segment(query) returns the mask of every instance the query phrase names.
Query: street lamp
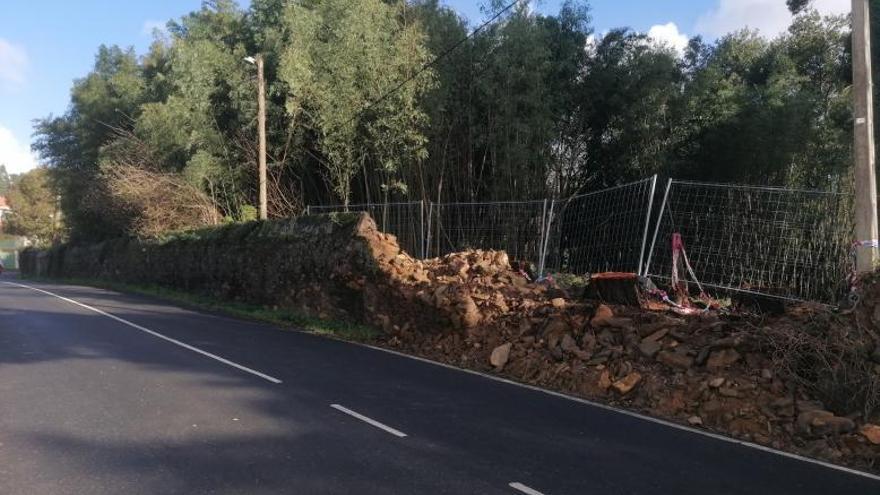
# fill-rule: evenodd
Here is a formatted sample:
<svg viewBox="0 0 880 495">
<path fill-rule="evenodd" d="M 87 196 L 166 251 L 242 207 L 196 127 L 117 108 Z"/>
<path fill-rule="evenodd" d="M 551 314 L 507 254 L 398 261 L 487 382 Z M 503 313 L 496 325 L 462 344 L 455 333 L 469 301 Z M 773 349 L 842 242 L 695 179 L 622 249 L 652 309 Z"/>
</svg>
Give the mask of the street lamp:
<svg viewBox="0 0 880 495">
<path fill-rule="evenodd" d="M 264 64 L 262 54 L 244 57 L 244 61 L 257 67 L 258 91 L 258 124 L 259 146 L 258 166 L 259 170 L 259 214 L 261 220 L 267 220 L 267 178 L 266 155 L 266 135 L 265 126 L 266 122 L 265 95 Z"/>
</svg>

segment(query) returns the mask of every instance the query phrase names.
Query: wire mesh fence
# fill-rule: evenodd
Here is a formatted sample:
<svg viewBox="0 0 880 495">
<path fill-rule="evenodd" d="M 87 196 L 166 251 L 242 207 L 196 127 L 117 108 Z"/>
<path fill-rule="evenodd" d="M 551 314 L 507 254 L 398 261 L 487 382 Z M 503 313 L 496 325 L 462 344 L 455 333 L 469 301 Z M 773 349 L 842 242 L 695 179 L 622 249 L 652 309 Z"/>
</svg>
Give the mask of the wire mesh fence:
<svg viewBox="0 0 880 495">
<path fill-rule="evenodd" d="M 657 176 L 644 180 L 574 197 L 567 200 L 554 200 L 547 251 L 547 268 L 554 271 L 584 274 L 610 271 L 625 272 L 638 272 L 643 260 Z"/>
<path fill-rule="evenodd" d="M 511 259 L 539 263 L 549 201 L 527 201 L 520 202 L 450 203 L 432 203 L 429 207 L 429 213 L 428 256 L 439 256 L 467 249 L 490 249 L 505 250 Z"/>
<path fill-rule="evenodd" d="M 402 249 L 413 256 L 425 258 L 425 217 L 424 202 L 401 202 L 399 203 L 382 203 L 360 204 L 355 205 L 309 206 L 308 210 L 310 214 L 316 214 L 340 212 L 367 212 L 374 220 L 381 231 L 396 236 L 399 244 Z"/>
<path fill-rule="evenodd" d="M 797 300 L 812 300 L 834 303 L 846 288 L 853 231 L 851 216 L 852 195 L 826 192 L 687 182 L 670 180 L 661 196 L 656 189 L 656 177 L 560 200 L 466 203 L 440 203 L 418 202 L 309 207 L 310 214 L 362 210 L 372 215 L 380 229 L 396 236 L 403 250 L 418 258 L 435 257 L 467 249 L 505 249 L 511 259 L 532 262 L 539 273 L 556 272 L 583 274 L 611 271 L 632 272 L 650 276 L 661 282 L 670 278 L 672 267 L 671 234 L 681 233 L 690 262 L 703 286 Z"/>
<path fill-rule="evenodd" d="M 644 271 L 654 278 L 670 278 L 672 269 L 671 235 L 680 232 L 689 259 L 701 283 L 706 286 L 796 300 L 812 300 L 834 303 L 846 288 L 853 229 L 850 212 L 852 197 L 847 194 L 762 187 L 724 185 L 675 181 L 669 182 L 665 200 L 660 207 L 653 245 Z"/>
</svg>

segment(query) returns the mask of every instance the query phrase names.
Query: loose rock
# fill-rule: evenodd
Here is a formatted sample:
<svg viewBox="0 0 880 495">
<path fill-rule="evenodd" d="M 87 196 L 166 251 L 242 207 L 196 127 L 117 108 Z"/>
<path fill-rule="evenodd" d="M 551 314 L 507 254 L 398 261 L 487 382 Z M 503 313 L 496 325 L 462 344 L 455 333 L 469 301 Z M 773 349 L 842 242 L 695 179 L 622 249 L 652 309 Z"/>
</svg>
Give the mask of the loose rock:
<svg viewBox="0 0 880 495">
<path fill-rule="evenodd" d="M 597 384 L 600 389 L 604 391 L 611 387 L 612 383 L 609 370 L 605 369 L 601 373 Z"/>
<path fill-rule="evenodd" d="M 740 397 L 740 393 L 737 389 L 729 387 L 721 387 L 717 390 L 722 396 L 734 398 Z"/>
<path fill-rule="evenodd" d="M 714 378 L 708 382 L 709 387 L 714 388 L 718 388 L 725 384 L 726 379 L 723 377 L 716 377 L 718 378 Z"/>
<path fill-rule="evenodd" d="M 880 445 L 880 426 L 872 424 L 865 424 L 859 431 L 870 443 L 876 445 Z"/>
<path fill-rule="evenodd" d="M 667 351 L 661 351 L 657 356 L 657 361 L 671 367 L 685 369 L 689 369 L 693 364 L 693 358 L 690 357 L 682 353 Z"/>
<path fill-rule="evenodd" d="M 800 432 L 806 434 L 811 434 L 813 424 L 817 419 L 834 417 L 833 412 L 817 409 L 815 410 L 810 410 L 802 412 L 798 415 L 796 422 L 797 427 Z"/>
<path fill-rule="evenodd" d="M 614 314 L 610 307 L 602 303 L 597 309 L 593 317 L 590 322 L 592 326 L 597 328 L 607 326 L 609 321 L 614 317 Z"/>
<path fill-rule="evenodd" d="M 706 367 L 710 370 L 719 370 L 730 366 L 738 361 L 741 356 L 735 349 L 726 348 L 721 350 L 715 351 L 711 353 L 706 363 Z"/>
<path fill-rule="evenodd" d="M 642 375 L 637 372 L 631 372 L 623 378 L 613 383 L 612 387 L 613 386 L 620 394 L 625 395 L 629 393 L 642 379 Z"/>
<path fill-rule="evenodd" d="M 669 328 L 665 328 L 657 331 L 649 335 L 642 340 L 644 341 L 648 340 L 655 341 L 659 341 L 669 333 Z"/>
<path fill-rule="evenodd" d="M 560 346 L 563 351 L 572 354 L 578 358 L 585 361 L 590 359 L 591 353 L 580 349 L 577 345 L 576 341 L 570 334 L 566 333 L 563 337 Z"/>
<path fill-rule="evenodd" d="M 654 340 L 650 340 L 644 339 L 639 346 L 640 353 L 645 356 L 649 358 L 653 358 L 662 348 L 662 344 Z"/>
<path fill-rule="evenodd" d="M 501 370 L 505 365 L 508 361 L 512 345 L 510 343 L 506 343 L 495 348 L 492 352 L 490 358 L 490 362 L 497 370 Z"/>
<path fill-rule="evenodd" d="M 855 424 L 850 418 L 835 416 L 829 417 L 820 417 L 814 418 L 811 424 L 814 433 L 818 435 L 837 435 L 850 432 L 855 429 Z"/>
<path fill-rule="evenodd" d="M 461 312 L 461 322 L 465 328 L 471 328 L 475 327 L 480 323 L 481 317 L 479 310 L 474 301 L 470 296 L 464 295 L 459 303 L 459 308 Z"/>
</svg>

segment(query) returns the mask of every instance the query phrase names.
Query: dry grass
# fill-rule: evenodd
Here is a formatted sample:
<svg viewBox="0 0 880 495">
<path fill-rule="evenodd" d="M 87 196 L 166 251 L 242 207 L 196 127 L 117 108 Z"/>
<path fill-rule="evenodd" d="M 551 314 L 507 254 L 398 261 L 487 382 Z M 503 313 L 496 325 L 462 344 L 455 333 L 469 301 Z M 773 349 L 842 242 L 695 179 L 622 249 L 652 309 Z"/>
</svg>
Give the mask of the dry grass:
<svg viewBox="0 0 880 495">
<path fill-rule="evenodd" d="M 876 345 L 872 332 L 859 322 L 857 318 L 837 314 L 829 310 L 815 312 L 802 319 L 783 320 L 761 328 L 758 334 L 760 341 L 773 360 L 778 373 L 799 388 L 822 401 L 825 407 L 841 415 L 860 413 L 865 418 L 871 418 L 880 406 L 880 375 L 877 371 L 877 365 L 871 359 L 871 353 Z"/>
<path fill-rule="evenodd" d="M 140 237 L 155 237 L 167 232 L 199 228 L 220 223 L 222 216 L 214 201 L 197 186 L 189 182 L 179 173 L 161 170 L 156 167 L 157 161 L 149 147 L 129 130 L 115 128 L 116 139 L 105 148 L 99 179 L 92 189 L 82 200 L 82 207 L 112 221 L 128 234 Z"/>
<path fill-rule="evenodd" d="M 159 172 L 124 163 L 117 163 L 104 170 L 102 176 L 106 183 L 112 203 L 132 214 L 131 229 L 140 237 L 154 237 L 169 231 L 176 231 L 214 225 L 219 222 L 220 215 L 209 197 L 187 182 L 177 174 Z"/>
</svg>

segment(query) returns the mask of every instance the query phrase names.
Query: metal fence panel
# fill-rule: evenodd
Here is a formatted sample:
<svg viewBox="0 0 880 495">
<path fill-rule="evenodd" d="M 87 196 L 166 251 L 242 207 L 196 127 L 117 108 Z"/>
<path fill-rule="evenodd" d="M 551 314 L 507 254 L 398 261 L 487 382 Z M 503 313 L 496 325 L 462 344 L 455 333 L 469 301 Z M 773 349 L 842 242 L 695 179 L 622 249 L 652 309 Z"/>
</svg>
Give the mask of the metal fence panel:
<svg viewBox="0 0 880 495">
<path fill-rule="evenodd" d="M 647 235 L 647 225 L 652 207 L 656 177 L 573 197 L 569 199 L 554 201 L 547 252 L 547 268 L 552 271 L 582 274 L 613 271 L 638 273 L 644 252 Z"/>
<path fill-rule="evenodd" d="M 707 286 L 797 300 L 813 300 L 834 303 L 845 289 L 853 231 L 850 212 L 852 197 L 846 194 L 761 187 L 670 181 L 655 234 L 656 242 L 645 270 L 653 277 L 669 278 L 671 274 L 671 237 L 674 232 L 681 233 L 690 262 L 701 282 Z"/>
<path fill-rule="evenodd" d="M 416 257 L 434 257 L 470 248 L 506 250 L 512 260 L 531 261 L 542 274 L 546 271 L 582 274 L 609 271 L 636 272 L 662 280 L 671 276 L 671 235 L 675 232 L 681 233 L 693 268 L 704 286 L 798 300 L 815 300 L 834 303 L 846 288 L 853 228 L 851 218 L 852 195 L 765 187 L 697 183 L 670 180 L 661 198 L 654 204 L 656 177 L 562 200 L 466 203 L 424 203 L 420 202 L 350 205 L 348 211 L 368 211 L 381 230 L 395 235 L 404 250 Z M 346 207 L 338 206 L 309 206 L 309 214 L 345 211 Z"/>
<path fill-rule="evenodd" d="M 541 251 L 547 201 L 527 201 L 523 202 L 448 203 L 431 205 L 431 232 L 427 237 L 429 241 L 428 256 L 440 256 L 470 248 L 505 250 L 512 261 L 521 260 L 538 264 Z"/>
<path fill-rule="evenodd" d="M 374 220 L 381 231 L 396 236 L 399 244 L 402 249 L 414 257 L 424 257 L 424 238 L 425 230 L 423 226 L 424 213 L 423 202 L 403 202 L 378 204 L 380 203 L 350 205 L 346 207 L 342 205 L 324 206 L 308 206 L 309 214 L 318 214 L 350 211 L 351 212 L 367 212 Z"/>
</svg>

